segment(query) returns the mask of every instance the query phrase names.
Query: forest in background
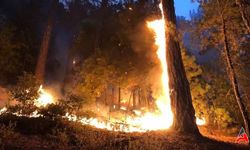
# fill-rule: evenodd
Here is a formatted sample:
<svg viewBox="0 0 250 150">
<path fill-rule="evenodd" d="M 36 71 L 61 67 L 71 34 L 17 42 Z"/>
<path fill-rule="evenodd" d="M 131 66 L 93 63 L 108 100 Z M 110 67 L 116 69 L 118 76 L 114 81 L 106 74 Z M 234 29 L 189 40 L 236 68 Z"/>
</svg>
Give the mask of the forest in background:
<svg viewBox="0 0 250 150">
<path fill-rule="evenodd" d="M 159 85 L 154 80 L 159 77 L 159 62 L 156 57 L 153 34 L 146 26 L 146 22 L 160 17 L 157 0 L 153 1 L 140 0 L 136 1 L 121 1 L 75 0 L 55 1 L 45 0 L 41 1 L 31 0 L 11 0 L 1 0 L 0 8 L 0 86 L 10 91 L 13 98 L 20 98 L 21 103 L 28 104 L 27 95 L 23 98 L 22 90 L 33 86 L 35 94 L 41 83 L 54 88 L 68 104 L 71 110 L 77 110 L 84 114 L 84 104 L 103 104 L 114 109 L 113 105 L 121 108 L 123 99 L 131 99 L 132 108 L 148 107 L 150 110 Z M 207 1 L 200 1 L 200 6 L 197 12 L 189 12 L 192 19 L 188 20 L 181 16 L 177 16 L 177 29 L 176 38 L 181 44 L 181 51 L 187 77 L 191 88 L 192 100 L 197 117 L 205 118 L 210 131 L 216 129 L 229 134 L 238 133 L 240 127 L 245 125 L 235 97 L 234 89 L 228 76 L 227 60 L 225 58 L 226 53 L 223 49 L 225 45 L 223 39 L 227 38 L 227 45 L 238 84 L 240 96 L 249 115 L 250 97 L 250 45 L 249 26 L 245 22 L 250 19 L 250 5 L 248 1 L 241 0 L 244 4 L 240 8 L 235 0 L 211 0 Z M 46 67 L 40 80 L 33 79 L 38 69 L 37 62 L 41 48 L 47 49 L 48 53 L 43 63 Z M 217 16 L 223 11 L 223 19 Z M 246 16 L 245 21 L 241 11 L 245 12 Z M 227 32 L 221 30 L 222 24 Z M 27 105 L 27 110 L 34 109 Z"/>
</svg>

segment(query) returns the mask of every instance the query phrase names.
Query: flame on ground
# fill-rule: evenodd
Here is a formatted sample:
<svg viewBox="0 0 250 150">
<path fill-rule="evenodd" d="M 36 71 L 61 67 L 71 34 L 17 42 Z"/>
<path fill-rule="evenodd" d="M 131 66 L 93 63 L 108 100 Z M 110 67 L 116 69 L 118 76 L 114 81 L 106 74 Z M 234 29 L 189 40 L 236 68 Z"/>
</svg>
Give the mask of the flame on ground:
<svg viewBox="0 0 250 150">
<path fill-rule="evenodd" d="M 161 82 L 162 89 L 161 94 L 157 99 L 156 104 L 159 111 L 153 112 L 147 112 L 142 115 L 142 111 L 134 110 L 134 112 L 137 116 L 136 117 L 128 116 L 126 118 L 123 122 L 117 119 L 115 122 L 109 122 L 99 121 L 94 118 L 87 119 L 78 117 L 74 115 L 67 114 L 65 117 L 72 121 L 78 121 L 83 124 L 87 124 L 92 125 L 98 128 L 102 128 L 115 131 L 136 132 L 134 131 L 141 132 L 151 130 L 157 130 L 168 129 L 172 125 L 173 121 L 173 115 L 171 110 L 170 101 L 170 91 L 168 81 L 169 81 L 168 76 L 167 68 L 166 51 L 165 25 L 165 21 L 164 19 L 162 5 L 160 4 L 159 6 L 161 10 L 162 14 L 162 19 L 152 21 L 147 23 L 148 28 L 152 29 L 155 35 L 155 44 L 158 48 L 157 55 L 160 61 L 162 70 L 161 79 L 159 82 Z M 122 110 L 128 110 L 124 107 L 121 107 Z M 113 107 L 115 108 L 115 104 Z"/>
<path fill-rule="evenodd" d="M 170 91 L 168 81 L 169 81 L 168 76 L 167 68 L 166 51 L 165 25 L 165 21 L 164 19 L 162 5 L 160 4 L 159 6 L 161 10 L 162 14 L 162 18 L 158 20 L 150 21 L 152 22 L 147 22 L 147 27 L 154 31 L 155 37 L 155 44 L 158 48 L 157 55 L 160 61 L 162 70 L 161 79 L 159 82 L 161 82 L 162 89 L 161 94 L 157 99 L 156 104 L 159 111 L 153 112 L 147 112 L 143 114 L 137 110 L 133 110 L 138 117 L 127 116 L 123 123 L 119 123 L 119 119 L 113 123 L 111 122 L 101 122 L 94 118 L 88 119 L 84 118 L 80 118 L 74 115 L 67 114 L 65 117 L 72 121 L 78 121 L 84 124 L 92 125 L 98 128 L 104 128 L 110 130 L 116 131 L 135 132 L 135 131 L 140 132 L 151 130 L 157 130 L 168 129 L 172 125 L 173 121 L 173 115 L 171 110 L 170 101 Z M 127 110 L 127 108 L 122 107 L 121 110 Z M 121 124 L 117 127 L 116 124 Z"/>
<path fill-rule="evenodd" d="M 138 110 L 134 110 L 136 117 L 132 116 L 127 116 L 125 120 L 121 121 L 123 119 L 112 121 L 100 121 L 96 118 L 92 118 L 88 119 L 84 117 L 80 117 L 72 114 L 67 114 L 63 117 L 71 121 L 75 121 L 79 122 L 83 124 L 95 126 L 95 127 L 114 131 L 135 132 L 142 132 L 150 130 L 154 130 L 167 129 L 172 125 L 173 120 L 173 116 L 171 111 L 170 102 L 169 88 L 168 83 L 168 76 L 167 69 L 165 35 L 165 22 L 163 14 L 162 5 L 160 4 L 159 6 L 161 10 L 162 14 L 162 18 L 158 20 L 152 21 L 147 23 L 148 28 L 152 29 L 155 35 L 155 44 L 158 48 L 157 55 L 160 61 L 161 65 L 162 72 L 160 81 L 161 83 L 162 89 L 160 97 L 157 98 L 156 104 L 159 111 L 142 113 L 142 112 Z M 38 91 L 40 95 L 35 104 L 37 107 L 46 106 L 49 104 L 54 103 L 53 96 L 44 90 L 41 85 Z M 36 112 L 29 117 L 38 117 Z M 19 112 L 15 115 L 21 115 Z M 126 110 L 128 108 L 120 108 Z M 113 107 L 115 108 L 115 104 Z"/>
<path fill-rule="evenodd" d="M 161 3 L 159 6 L 161 10 L 162 15 L 162 19 L 152 21 L 147 23 L 148 28 L 152 29 L 155 34 L 155 45 L 158 47 L 157 54 L 161 64 L 162 73 L 160 82 L 162 87 L 161 95 L 157 98 L 156 105 L 159 111 L 142 113 L 142 112 L 138 110 L 133 110 L 137 117 L 130 116 L 126 116 L 125 120 L 120 119 L 120 120 L 109 121 L 111 120 L 101 121 L 96 118 L 90 118 L 75 116 L 77 115 L 67 113 L 64 117 L 70 121 L 79 122 L 85 125 L 89 125 L 93 126 L 97 128 L 105 129 L 113 131 L 136 132 L 143 132 L 151 130 L 157 130 L 168 129 L 172 125 L 173 121 L 173 115 L 171 110 L 170 99 L 170 91 L 168 81 L 169 83 L 167 68 L 166 52 L 165 23 L 163 11 Z M 41 85 L 38 91 L 40 95 L 35 104 L 37 107 L 46 106 L 49 104 L 55 103 L 53 96 L 49 93 L 44 90 Z M 197 118 L 196 122 L 198 126 L 199 125 L 204 125 L 206 122 L 204 118 L 201 119 Z M 28 117 L 37 117 L 41 116 L 36 111 Z M 8 110 L 4 108 L 0 110 L 0 115 Z M 120 110 L 127 110 L 127 107 L 121 107 Z M 15 113 L 19 116 L 23 114 Z M 115 108 L 115 105 L 112 107 Z"/>
<path fill-rule="evenodd" d="M 53 96 L 45 90 L 44 90 L 42 85 L 41 84 L 38 91 L 39 95 L 39 96 L 37 100 L 35 101 L 35 105 L 38 107 L 42 107 L 42 106 L 44 107 L 50 104 L 54 104 L 55 102 Z"/>
</svg>

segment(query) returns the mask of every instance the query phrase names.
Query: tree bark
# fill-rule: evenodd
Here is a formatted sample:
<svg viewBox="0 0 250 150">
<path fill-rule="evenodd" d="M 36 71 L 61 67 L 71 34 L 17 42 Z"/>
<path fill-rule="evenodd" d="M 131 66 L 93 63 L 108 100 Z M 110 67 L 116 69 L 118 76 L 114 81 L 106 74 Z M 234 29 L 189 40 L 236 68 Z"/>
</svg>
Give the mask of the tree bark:
<svg viewBox="0 0 250 150">
<path fill-rule="evenodd" d="M 50 19 L 49 19 L 46 29 L 44 33 L 40 49 L 40 51 L 37 64 L 36 69 L 35 75 L 38 80 L 42 82 L 44 82 L 45 67 L 46 65 L 47 57 L 49 46 L 52 30 L 52 23 Z"/>
<path fill-rule="evenodd" d="M 107 87 L 104 92 L 104 104 L 107 105 L 108 104 L 107 99 Z"/>
<path fill-rule="evenodd" d="M 58 2 L 57 0 L 53 0 L 51 3 L 51 6 L 50 11 L 48 15 L 49 15 L 47 24 L 42 40 L 40 50 L 36 67 L 35 74 L 36 77 L 42 84 L 44 81 L 45 70 L 47 58 L 49 47 L 52 32 L 53 24 L 53 14 L 55 7 L 56 3 Z"/>
<path fill-rule="evenodd" d="M 175 40 L 175 36 L 173 32 L 175 33 L 176 21 L 175 11 L 174 6 L 174 0 L 162 0 L 163 9 L 166 26 L 166 55 L 168 67 L 169 81 L 169 85 L 172 92 L 170 93 L 171 99 L 171 106 L 173 114 L 173 127 L 177 132 L 195 134 L 200 135 L 195 119 L 195 111 L 192 102 L 191 94 L 188 80 L 187 79 L 182 60 L 180 47 L 179 42 Z"/>
<path fill-rule="evenodd" d="M 97 15 L 101 17 L 97 19 L 100 20 L 97 23 L 95 37 L 95 39 L 93 47 L 94 52 L 96 53 L 98 48 L 100 48 L 101 44 L 102 32 L 105 21 L 106 18 L 105 18 L 107 15 L 107 11 L 109 0 L 102 0 L 101 3 L 100 13 L 101 14 Z"/>
<path fill-rule="evenodd" d="M 139 87 L 138 94 L 138 106 L 140 109 L 141 105 L 141 89 Z"/>
<path fill-rule="evenodd" d="M 113 86 L 112 85 L 112 89 L 111 93 L 112 91 L 111 100 L 111 108 L 114 109 L 115 109 L 114 106 L 114 98 L 115 90 Z"/>
<path fill-rule="evenodd" d="M 246 132 L 249 136 L 249 120 L 248 113 L 241 97 L 240 94 L 238 82 L 236 78 L 236 74 L 235 73 L 234 68 L 230 54 L 229 47 L 229 42 L 228 42 L 226 29 L 225 20 L 222 12 L 221 14 L 222 31 L 223 39 L 223 48 L 225 55 L 226 62 L 228 75 L 234 92 L 235 97 L 237 102 L 243 119 Z"/>
<path fill-rule="evenodd" d="M 118 87 L 118 109 L 120 109 L 121 99 L 121 89 L 122 88 Z"/>
<path fill-rule="evenodd" d="M 137 108 L 136 107 L 136 90 L 133 90 L 133 96 L 132 94 L 133 102 L 133 109 Z"/>
<path fill-rule="evenodd" d="M 244 4 L 244 0 L 235 0 L 238 7 L 239 7 L 239 12 L 240 10 L 242 20 L 247 30 L 248 34 L 250 34 L 250 22 L 247 17 L 247 12 L 245 12 L 245 8 L 244 5 L 246 5 L 246 1 Z"/>
</svg>

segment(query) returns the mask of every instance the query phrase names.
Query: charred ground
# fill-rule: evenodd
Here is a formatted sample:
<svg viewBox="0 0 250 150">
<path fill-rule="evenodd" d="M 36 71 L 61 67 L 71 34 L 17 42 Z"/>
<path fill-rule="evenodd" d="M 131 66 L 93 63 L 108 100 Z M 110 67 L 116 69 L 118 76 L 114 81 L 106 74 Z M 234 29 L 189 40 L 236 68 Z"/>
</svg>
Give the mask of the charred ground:
<svg viewBox="0 0 250 150">
<path fill-rule="evenodd" d="M 250 148 L 244 145 L 234 144 L 233 143 L 236 137 L 226 137 L 219 136 L 219 134 L 215 132 L 207 132 L 205 128 L 199 129 L 204 136 L 200 137 L 193 135 L 183 134 L 177 133 L 173 130 L 161 131 L 153 131 L 142 133 L 132 133 L 116 132 L 99 129 L 88 126 L 84 126 L 75 122 L 70 122 L 63 120 L 52 120 L 44 118 L 34 118 L 18 117 L 11 115 L 5 115 L 0 118 L 1 125 L 0 129 L 1 149 L 92 149 L 100 149 L 115 150 L 119 149 L 123 150 L 130 149 L 137 149 L 149 150 L 166 149 L 177 150 L 175 149 L 187 150 L 191 149 L 196 150 L 212 150 L 217 149 L 234 150 L 239 149 L 246 150 Z M 10 119 L 12 123 L 9 123 Z"/>
</svg>

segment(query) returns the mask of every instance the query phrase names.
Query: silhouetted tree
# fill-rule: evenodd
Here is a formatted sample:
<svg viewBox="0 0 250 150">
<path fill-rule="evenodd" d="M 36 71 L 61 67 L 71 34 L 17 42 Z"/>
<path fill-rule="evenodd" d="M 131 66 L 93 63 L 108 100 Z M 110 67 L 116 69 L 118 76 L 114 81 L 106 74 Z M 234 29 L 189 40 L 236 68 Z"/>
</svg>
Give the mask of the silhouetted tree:
<svg viewBox="0 0 250 150">
<path fill-rule="evenodd" d="M 178 41 L 177 41 L 174 33 L 176 33 L 175 28 L 176 24 L 176 20 L 174 4 L 174 0 L 163 0 L 162 2 L 164 14 L 166 25 L 166 46 L 167 44 L 166 53 L 166 57 L 168 62 L 169 84 L 171 91 L 171 106 L 173 114 L 173 127 L 176 131 L 180 132 L 196 134 L 200 134 L 197 126 L 195 120 L 195 111 L 192 102 L 191 94 L 188 80 L 187 79 L 184 67 L 182 60 L 180 46 Z"/>
</svg>

